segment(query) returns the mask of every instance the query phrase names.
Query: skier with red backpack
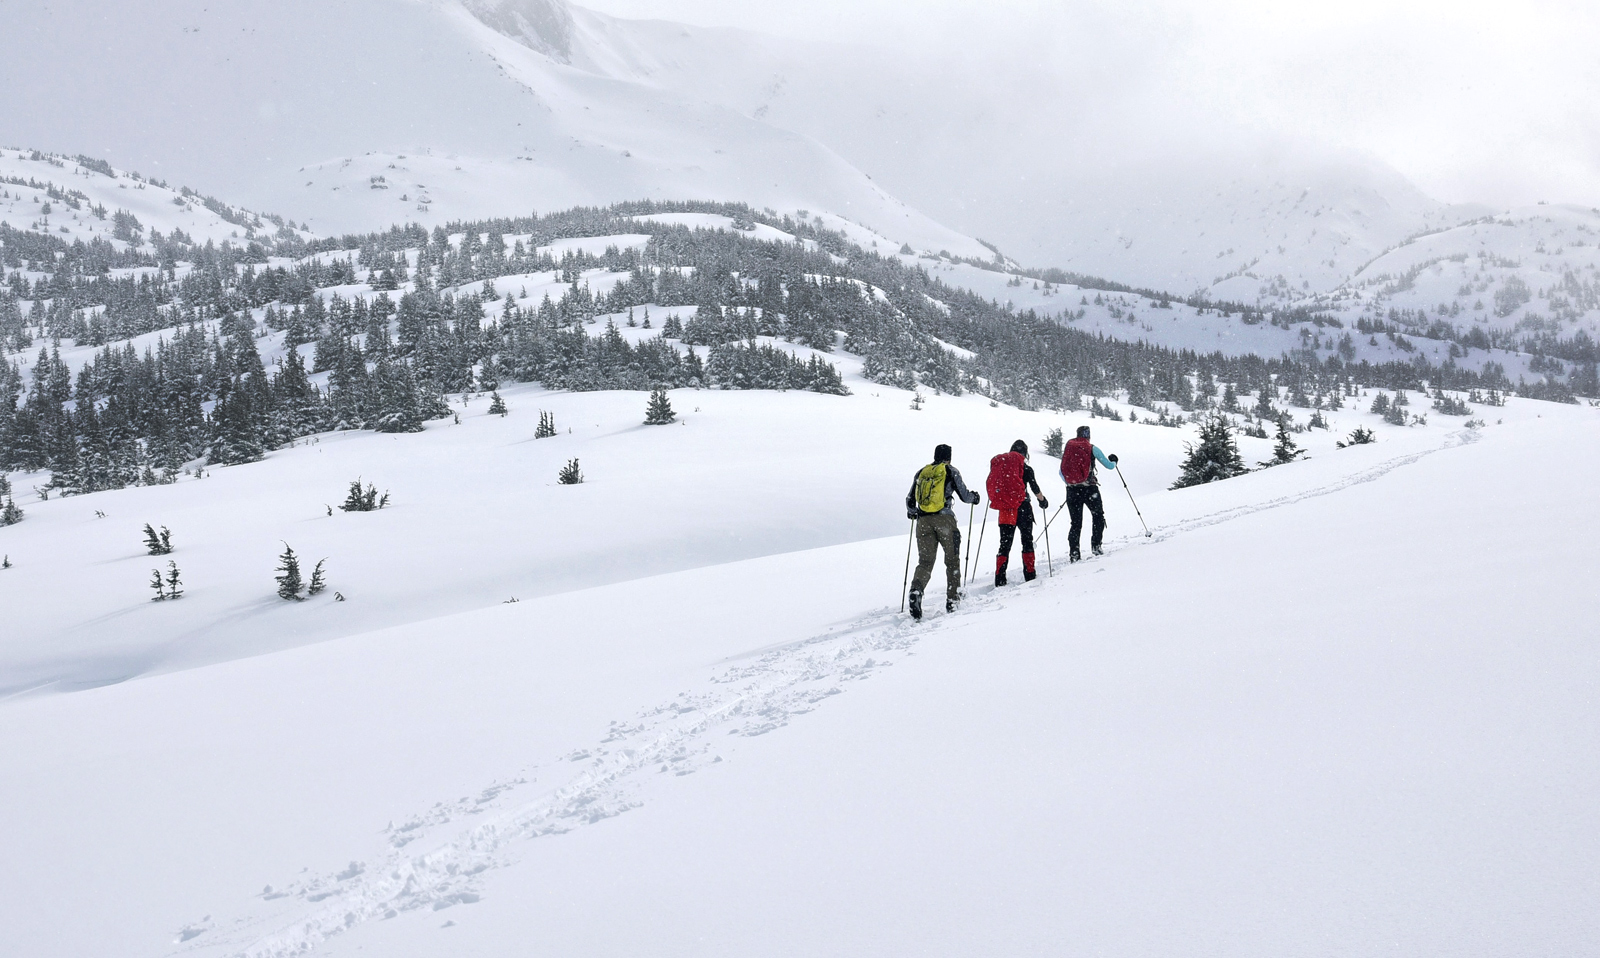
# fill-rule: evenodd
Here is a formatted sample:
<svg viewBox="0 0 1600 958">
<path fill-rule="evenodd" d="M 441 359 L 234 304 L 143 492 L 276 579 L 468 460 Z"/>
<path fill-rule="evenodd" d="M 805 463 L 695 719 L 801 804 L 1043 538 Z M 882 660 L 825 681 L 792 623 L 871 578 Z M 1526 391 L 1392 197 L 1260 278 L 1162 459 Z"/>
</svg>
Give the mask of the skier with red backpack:
<svg viewBox="0 0 1600 958">
<path fill-rule="evenodd" d="M 946 443 L 935 447 L 934 462 L 918 470 L 906 499 L 907 517 L 916 520 L 915 535 L 918 552 L 918 562 L 909 595 L 910 613 L 914 619 L 921 619 L 923 592 L 931 577 L 934 561 L 940 548 L 944 549 L 947 583 L 946 612 L 953 611 L 961 591 L 960 538 L 959 525 L 952 510 L 952 495 L 960 501 L 975 505 L 980 501 L 979 495 L 966 487 L 958 470 L 950 464 L 952 449 Z"/>
<path fill-rule="evenodd" d="M 1014 534 L 1020 530 L 1022 539 L 1022 558 L 1025 582 L 1036 579 L 1033 533 L 1034 516 L 1028 496 L 1029 488 L 1038 500 L 1041 511 L 1048 508 L 1048 502 L 1040 490 L 1031 466 L 1027 464 L 1028 452 L 1026 443 L 1019 439 L 1012 444 L 1010 451 L 993 457 L 986 486 L 990 501 L 990 507 L 999 511 L 1000 540 L 996 563 L 995 582 L 996 587 L 1007 585 L 1007 570 Z"/>
<path fill-rule="evenodd" d="M 1080 547 L 1083 508 L 1087 506 L 1092 516 L 1091 547 L 1093 555 L 1101 555 L 1103 534 L 1106 525 L 1103 507 L 1095 471 L 1096 461 L 1109 470 L 1115 470 L 1118 458 L 1115 454 L 1107 456 L 1090 441 L 1090 426 L 1084 425 L 1077 428 L 1075 438 L 1066 442 L 1061 461 L 1060 473 L 1066 485 L 1066 504 L 1071 522 L 1069 532 L 1070 562 L 1081 560 Z"/>
</svg>

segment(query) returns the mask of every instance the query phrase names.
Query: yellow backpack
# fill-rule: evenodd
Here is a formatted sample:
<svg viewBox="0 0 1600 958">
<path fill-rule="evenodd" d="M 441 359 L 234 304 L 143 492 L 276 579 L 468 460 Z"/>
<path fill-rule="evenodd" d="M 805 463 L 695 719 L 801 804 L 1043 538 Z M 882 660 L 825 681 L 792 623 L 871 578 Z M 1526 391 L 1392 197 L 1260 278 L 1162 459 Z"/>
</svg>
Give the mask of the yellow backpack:
<svg viewBox="0 0 1600 958">
<path fill-rule="evenodd" d="M 948 473 L 946 465 L 942 462 L 928 465 L 922 468 L 917 475 L 915 486 L 915 501 L 920 512 L 927 514 L 933 514 L 943 511 L 947 502 L 946 486 Z"/>
</svg>

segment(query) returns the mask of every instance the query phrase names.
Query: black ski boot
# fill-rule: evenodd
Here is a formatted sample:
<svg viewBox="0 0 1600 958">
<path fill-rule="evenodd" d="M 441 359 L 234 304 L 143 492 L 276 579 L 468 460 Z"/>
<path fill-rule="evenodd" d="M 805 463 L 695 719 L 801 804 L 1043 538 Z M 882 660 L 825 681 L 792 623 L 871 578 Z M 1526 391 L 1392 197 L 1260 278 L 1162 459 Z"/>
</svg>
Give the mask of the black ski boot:
<svg viewBox="0 0 1600 958">
<path fill-rule="evenodd" d="M 947 598 L 945 608 L 947 613 L 953 613 L 956 609 L 957 599 Z"/>
<path fill-rule="evenodd" d="M 997 559 L 995 578 L 995 587 L 1001 587 L 1007 585 L 1007 580 L 1008 556 L 1002 556 Z"/>
<path fill-rule="evenodd" d="M 1092 554 L 1095 556 L 1101 556 L 1104 554 L 1102 548 L 1097 545 L 1092 547 Z"/>
<path fill-rule="evenodd" d="M 1080 561 L 1082 557 L 1078 550 L 1075 549 L 1071 551 L 1069 558 L 1069 562 L 1075 563 Z"/>
<path fill-rule="evenodd" d="M 922 617 L 922 593 L 917 591 L 912 591 L 909 597 L 909 608 L 911 616 L 915 620 L 920 620 Z"/>
</svg>

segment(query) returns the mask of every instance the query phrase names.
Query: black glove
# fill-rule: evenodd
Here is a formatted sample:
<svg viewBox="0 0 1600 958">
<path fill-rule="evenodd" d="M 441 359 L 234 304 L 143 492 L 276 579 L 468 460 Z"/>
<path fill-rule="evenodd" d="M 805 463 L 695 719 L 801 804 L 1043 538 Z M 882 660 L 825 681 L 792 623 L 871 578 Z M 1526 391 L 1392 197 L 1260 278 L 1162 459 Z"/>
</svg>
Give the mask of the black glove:
<svg viewBox="0 0 1600 958">
<path fill-rule="evenodd" d="M 920 517 L 920 510 L 907 508 L 907 518 L 914 520 Z"/>
<path fill-rule="evenodd" d="M 1044 497 L 1040 496 L 1038 500 L 1041 510 L 1048 510 L 1048 500 Z"/>
<path fill-rule="evenodd" d="M 1112 454 L 1107 457 L 1111 463 L 1115 463 L 1119 462 L 1119 458 L 1116 454 Z"/>
<path fill-rule="evenodd" d="M 969 501 L 969 504 L 976 505 L 980 503 L 981 499 L 980 495 L 974 492 L 973 492 Z"/>
</svg>

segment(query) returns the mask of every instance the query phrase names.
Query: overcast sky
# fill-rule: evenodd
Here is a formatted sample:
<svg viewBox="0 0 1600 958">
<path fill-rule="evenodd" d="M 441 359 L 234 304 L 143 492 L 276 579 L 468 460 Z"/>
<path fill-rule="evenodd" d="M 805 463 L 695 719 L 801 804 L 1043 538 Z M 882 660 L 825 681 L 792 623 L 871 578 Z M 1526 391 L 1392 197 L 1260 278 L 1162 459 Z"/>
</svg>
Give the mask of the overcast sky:
<svg viewBox="0 0 1600 958">
<path fill-rule="evenodd" d="M 960 50 L 955 62 L 989 65 L 1022 95 L 1043 88 L 1091 98 L 1113 86 L 1130 105 L 1129 126 L 1201 122 L 1327 144 L 1377 155 L 1439 199 L 1508 205 L 1543 200 L 1600 204 L 1600 3 L 1547 0 L 1493 3 L 1470 0 L 1342 0 L 1317 4 L 1284 0 L 1054 0 L 805 0 L 577 0 L 585 6 L 623 17 L 668 19 L 706 26 L 733 26 L 810 39 L 845 39 L 935 53 Z"/>
</svg>

